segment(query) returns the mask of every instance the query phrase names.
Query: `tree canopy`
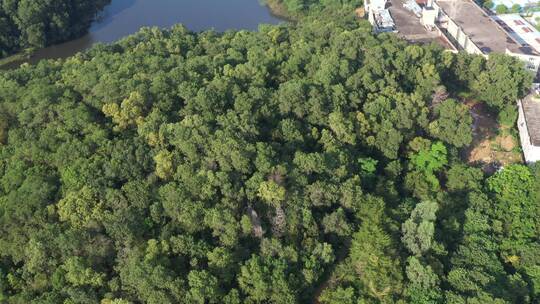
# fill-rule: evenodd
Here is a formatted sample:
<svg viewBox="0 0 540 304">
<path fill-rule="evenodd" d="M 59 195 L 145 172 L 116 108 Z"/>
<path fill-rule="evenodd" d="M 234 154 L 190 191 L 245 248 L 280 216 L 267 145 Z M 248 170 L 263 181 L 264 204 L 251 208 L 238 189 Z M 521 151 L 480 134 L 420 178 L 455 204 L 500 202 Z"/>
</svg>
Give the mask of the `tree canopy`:
<svg viewBox="0 0 540 304">
<path fill-rule="evenodd" d="M 38 48 L 75 38 L 86 32 L 96 15 L 111 0 L 94 0 L 90 1 L 84 0 L 0 0 L 0 58 L 22 49 L 34 47 Z"/>
<path fill-rule="evenodd" d="M 451 93 L 461 90 L 480 96 L 495 107 L 513 103 L 531 79 L 516 59 L 447 53 L 436 45 L 410 45 L 391 34 L 373 35 L 369 23 L 339 13 L 306 17 L 299 24 L 262 25 L 258 32 L 239 31 L 194 33 L 179 25 L 167 30 L 147 28 L 112 45 L 100 45 L 66 60 L 46 61 L 0 73 L 0 303 L 311 303 L 316 297 L 322 303 L 537 303 L 540 299 L 539 219 L 540 169 L 515 164 L 489 177 L 460 160 L 459 149 L 470 143 L 471 116 Z M 506 91 L 508 82 L 485 81 L 486 73 L 501 73 L 490 78 L 511 80 L 514 89 L 492 100 L 492 92 Z"/>
</svg>

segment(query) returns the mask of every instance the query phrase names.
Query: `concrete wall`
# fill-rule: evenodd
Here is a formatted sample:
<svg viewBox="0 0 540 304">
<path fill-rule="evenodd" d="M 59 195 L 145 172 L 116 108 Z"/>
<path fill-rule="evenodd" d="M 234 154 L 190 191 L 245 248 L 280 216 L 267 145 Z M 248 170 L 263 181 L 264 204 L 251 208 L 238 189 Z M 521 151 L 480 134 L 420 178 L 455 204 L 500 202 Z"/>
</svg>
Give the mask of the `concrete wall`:
<svg viewBox="0 0 540 304">
<path fill-rule="evenodd" d="M 523 109 L 521 100 L 519 100 L 518 103 L 519 116 L 518 117 L 518 126 L 520 137 L 521 144 L 525 159 L 528 164 L 534 163 L 540 161 L 540 147 L 534 146 L 532 145 L 526 123 Z"/>
<path fill-rule="evenodd" d="M 373 11 L 369 10 L 367 10 L 368 18 L 368 20 L 373 27 L 375 31 L 376 25 L 376 23 Z"/>
<path fill-rule="evenodd" d="M 447 44 L 448 44 L 449 49 L 444 50 L 447 51 L 457 54 L 459 52 L 458 49 L 450 39 L 448 39 L 447 35 L 442 31 L 440 27 L 436 25 L 434 29 L 437 33 L 440 38 Z"/>
<path fill-rule="evenodd" d="M 439 13 L 438 8 L 434 8 L 430 9 L 423 8 L 421 22 L 426 28 L 431 29 L 435 28 L 436 24 L 435 23 L 438 17 Z"/>
<path fill-rule="evenodd" d="M 459 45 L 455 45 L 460 47 L 467 52 L 473 54 L 485 55 L 481 50 L 467 35 L 461 28 L 460 26 L 456 24 L 436 2 L 433 3 L 433 8 L 437 9 L 439 13 L 439 17 L 438 18 L 440 23 L 445 23 L 447 32 L 455 41 Z"/>
<path fill-rule="evenodd" d="M 447 30 L 450 35 L 455 39 L 461 48 L 462 48 L 467 52 L 472 54 L 476 54 L 483 55 L 483 53 L 472 41 L 467 35 L 452 19 L 447 17 Z"/>
</svg>

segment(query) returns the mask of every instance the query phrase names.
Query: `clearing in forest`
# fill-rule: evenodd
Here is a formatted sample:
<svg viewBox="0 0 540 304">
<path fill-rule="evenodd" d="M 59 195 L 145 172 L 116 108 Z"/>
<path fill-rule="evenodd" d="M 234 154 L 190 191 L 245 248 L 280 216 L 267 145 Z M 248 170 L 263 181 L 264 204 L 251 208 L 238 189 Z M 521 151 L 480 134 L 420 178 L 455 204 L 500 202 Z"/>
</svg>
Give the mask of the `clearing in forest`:
<svg viewBox="0 0 540 304">
<path fill-rule="evenodd" d="M 473 116 L 473 141 L 469 147 L 464 152 L 464 156 L 469 164 L 481 165 L 484 170 L 488 172 L 495 170 L 501 166 L 506 166 L 510 164 L 523 162 L 523 160 L 519 145 L 519 141 L 511 133 L 512 127 L 500 126 L 495 115 L 489 112 L 486 105 L 483 103 L 472 100 L 469 100 L 464 103 L 470 108 L 471 115 Z"/>
</svg>

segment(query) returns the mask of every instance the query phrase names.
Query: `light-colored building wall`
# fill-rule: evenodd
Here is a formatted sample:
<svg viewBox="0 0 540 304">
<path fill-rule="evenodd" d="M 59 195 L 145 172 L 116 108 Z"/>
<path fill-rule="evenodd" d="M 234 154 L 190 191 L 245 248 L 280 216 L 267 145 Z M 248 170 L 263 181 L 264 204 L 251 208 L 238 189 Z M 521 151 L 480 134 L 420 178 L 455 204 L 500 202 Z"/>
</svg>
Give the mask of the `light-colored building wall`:
<svg viewBox="0 0 540 304">
<path fill-rule="evenodd" d="M 433 7 L 439 10 L 439 21 L 446 25 L 446 30 L 449 35 L 457 42 L 458 46 L 467 52 L 473 54 L 483 55 L 488 58 L 489 53 L 484 53 L 471 39 L 455 21 L 448 17 L 443 10 L 440 10 L 438 5 L 435 2 Z M 540 67 L 540 56 L 536 55 L 529 55 L 521 53 L 516 53 L 506 49 L 506 54 L 514 57 L 518 58 L 525 63 L 525 67 L 529 70 L 536 74 Z"/>
<path fill-rule="evenodd" d="M 438 17 L 439 13 L 438 9 L 434 8 L 425 8 L 425 6 L 422 10 L 422 15 L 421 22 L 426 28 L 431 29 L 435 28 L 436 24 L 435 23 Z"/>
<path fill-rule="evenodd" d="M 518 103 L 519 116 L 518 117 L 518 126 L 520 137 L 521 144 L 525 159 L 526 162 L 530 164 L 540 161 L 540 147 L 532 145 L 529 133 L 521 100 L 519 100 Z"/>
<path fill-rule="evenodd" d="M 387 0 L 366 0 L 364 5 L 367 11 L 377 11 L 385 9 L 386 7 Z"/>
<path fill-rule="evenodd" d="M 536 74 L 538 71 L 540 67 L 540 56 L 532 55 L 520 54 L 514 53 L 507 49 L 506 54 L 517 58 L 521 60 L 525 64 L 525 68 L 532 72 Z"/>
<path fill-rule="evenodd" d="M 447 20 L 447 30 L 450 35 L 455 39 L 461 48 L 462 48 L 467 52 L 472 54 L 476 54 L 483 55 L 483 53 L 472 41 L 467 35 L 452 19 L 448 17 L 444 19 Z"/>
</svg>

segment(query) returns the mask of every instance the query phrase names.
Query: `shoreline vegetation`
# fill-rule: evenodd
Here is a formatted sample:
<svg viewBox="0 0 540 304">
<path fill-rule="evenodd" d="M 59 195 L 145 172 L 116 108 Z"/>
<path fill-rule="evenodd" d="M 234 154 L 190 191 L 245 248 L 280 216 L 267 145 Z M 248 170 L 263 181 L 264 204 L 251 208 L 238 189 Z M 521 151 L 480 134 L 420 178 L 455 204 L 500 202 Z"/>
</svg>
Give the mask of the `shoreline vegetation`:
<svg viewBox="0 0 540 304">
<path fill-rule="evenodd" d="M 11 55 L 7 56 L 9 57 L 1 58 L 0 61 L 0 70 L 4 69 L 7 65 L 11 64 L 14 62 L 22 60 L 26 60 L 30 58 L 31 56 L 25 53 L 22 52 Z"/>
<path fill-rule="evenodd" d="M 301 1 L 295 0 L 261 0 L 261 2 L 269 7 L 270 11 L 277 16 L 289 20 L 298 21 L 304 17 L 311 15 L 331 14 L 337 11 L 349 11 L 354 12 L 360 17 L 359 10 L 363 10 L 363 1 L 359 0 L 345 0 L 331 1 L 305 0 Z"/>
<path fill-rule="evenodd" d="M 0 8 L 0 61 L 3 65 L 29 55 L 26 49 L 37 49 L 75 39 L 85 34 L 92 23 L 110 0 L 77 1 L 67 0 L 57 0 L 53 1 L 43 0 L 16 0 L 14 1 L 4 1 Z"/>
<path fill-rule="evenodd" d="M 285 5 L 282 1 L 278 0 L 264 0 L 266 1 L 262 1 L 262 4 L 267 6 L 270 12 L 275 16 L 279 18 L 283 19 L 287 21 L 296 21 L 296 18 L 288 12 Z"/>
<path fill-rule="evenodd" d="M 18 67 L 14 63 L 20 62 L 22 64 L 33 57 L 41 48 L 28 48 L 15 53 L 11 54 L 3 58 L 0 57 L 0 70 L 7 70 Z M 284 21 L 291 22 L 296 22 L 298 19 L 298 15 L 295 16 L 289 12 L 287 10 L 283 2 L 279 0 L 261 0 L 260 4 L 266 7 L 270 14 Z M 96 15 L 93 20 L 98 22 L 102 16 L 103 11 L 99 11 Z M 86 32 L 79 37 L 74 37 L 71 39 L 59 42 L 60 43 L 69 42 L 73 40 L 81 37 L 88 33 Z M 46 48 L 52 45 L 47 45 Z"/>
<path fill-rule="evenodd" d="M 261 0 L 260 3 L 266 6 L 270 13 L 275 16 L 288 22 L 298 22 L 301 18 L 309 15 L 310 11 L 309 7 L 304 7 L 297 12 L 292 12 L 288 10 L 285 1 L 281 0 Z M 28 48 L 22 51 L 12 54 L 0 59 L 0 70 L 6 70 L 14 68 L 10 66 L 15 62 L 20 62 L 21 64 L 25 62 L 31 58 L 39 48 L 33 47 L 35 48 Z M 100 12 L 96 12 L 92 20 L 98 20 L 100 17 Z M 110 0 L 102 0 L 106 3 L 110 3 Z M 61 42 L 71 41 L 69 40 L 65 40 Z M 76 37 L 71 39 L 77 39 Z M 51 46 L 47 45 L 43 47 Z"/>
<path fill-rule="evenodd" d="M 10 69 L 7 67 L 15 62 L 19 62 L 20 60 L 21 64 L 25 63 L 23 62 L 32 58 L 37 50 L 39 49 L 36 48 L 29 48 L 4 58 L 0 58 L 0 70 Z"/>
</svg>

